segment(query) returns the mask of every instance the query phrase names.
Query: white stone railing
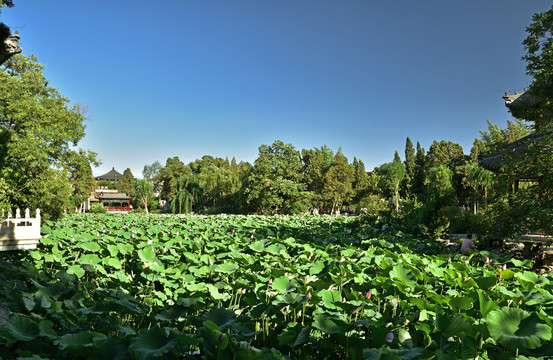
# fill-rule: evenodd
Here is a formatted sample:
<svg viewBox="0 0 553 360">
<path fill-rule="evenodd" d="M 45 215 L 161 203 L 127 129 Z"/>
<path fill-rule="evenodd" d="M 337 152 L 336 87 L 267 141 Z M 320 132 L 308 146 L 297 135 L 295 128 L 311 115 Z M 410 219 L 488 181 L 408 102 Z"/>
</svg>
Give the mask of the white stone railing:
<svg viewBox="0 0 553 360">
<path fill-rule="evenodd" d="M 28 249 L 35 249 L 41 237 L 40 232 L 40 228 L 41 218 L 39 209 L 36 210 L 36 215 L 33 219 L 28 208 L 25 211 L 24 217 L 22 217 L 19 209 L 17 209 L 14 218 L 10 210 L 6 216 L 4 210 L 0 215 L 0 251 Z"/>
</svg>

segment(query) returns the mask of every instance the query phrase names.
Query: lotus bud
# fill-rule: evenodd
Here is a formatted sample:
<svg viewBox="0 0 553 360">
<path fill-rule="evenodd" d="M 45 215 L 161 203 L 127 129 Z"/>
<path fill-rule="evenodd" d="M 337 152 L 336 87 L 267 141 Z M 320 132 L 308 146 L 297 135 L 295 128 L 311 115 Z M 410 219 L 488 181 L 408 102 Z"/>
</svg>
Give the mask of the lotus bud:
<svg viewBox="0 0 553 360">
<path fill-rule="evenodd" d="M 310 299 L 312 296 L 310 290 L 307 295 L 307 299 Z"/>
<path fill-rule="evenodd" d="M 506 270 L 507 269 L 507 265 L 505 264 L 503 264 L 503 270 Z"/>
<path fill-rule="evenodd" d="M 369 290 L 366 294 L 366 298 L 369 299 L 371 298 L 372 294 L 371 290 Z"/>
<path fill-rule="evenodd" d="M 269 280 L 269 284 L 272 284 L 273 283 L 273 279 L 272 278 Z"/>
<path fill-rule="evenodd" d="M 221 344 L 224 340 L 224 335 L 222 334 L 220 334 L 219 339 L 218 339 Z"/>
<path fill-rule="evenodd" d="M 386 340 L 389 344 L 390 343 L 394 340 L 394 336 L 392 332 L 389 332 L 386 336 Z"/>
<path fill-rule="evenodd" d="M 485 263 L 488 264 L 492 261 L 488 258 L 490 257 L 486 257 L 485 259 Z"/>
</svg>

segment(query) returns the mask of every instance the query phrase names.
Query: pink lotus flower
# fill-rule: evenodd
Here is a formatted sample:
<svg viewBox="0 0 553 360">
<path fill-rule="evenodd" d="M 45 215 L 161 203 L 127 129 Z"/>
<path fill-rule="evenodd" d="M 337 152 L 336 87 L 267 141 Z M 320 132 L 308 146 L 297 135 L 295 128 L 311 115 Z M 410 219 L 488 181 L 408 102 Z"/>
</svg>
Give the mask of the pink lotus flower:
<svg viewBox="0 0 553 360">
<path fill-rule="evenodd" d="M 485 260 L 486 265 L 487 264 L 491 263 L 491 261 L 489 257 L 486 257 Z"/>
</svg>

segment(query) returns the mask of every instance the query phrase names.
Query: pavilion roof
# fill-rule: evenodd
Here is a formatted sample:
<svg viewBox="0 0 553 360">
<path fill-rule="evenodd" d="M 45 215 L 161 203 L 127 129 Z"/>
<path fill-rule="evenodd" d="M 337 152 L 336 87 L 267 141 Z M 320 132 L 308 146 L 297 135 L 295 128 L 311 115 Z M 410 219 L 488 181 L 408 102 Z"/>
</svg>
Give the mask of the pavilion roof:
<svg viewBox="0 0 553 360">
<path fill-rule="evenodd" d="M 520 154 L 530 146 L 538 139 L 547 135 L 551 135 L 551 133 L 544 134 L 535 132 L 524 137 L 505 145 L 501 150 L 493 153 L 480 155 L 479 158 L 479 165 L 491 171 L 498 172 L 505 165 L 507 165 L 508 159 Z"/>
<path fill-rule="evenodd" d="M 123 175 L 115 170 L 113 167 L 112 170 L 111 170 L 105 174 L 95 177 L 96 180 L 100 180 L 117 181 L 121 179 Z"/>
<path fill-rule="evenodd" d="M 129 200 L 133 198 L 133 196 L 125 193 L 101 193 L 95 196 L 95 197 L 100 200 Z"/>
</svg>

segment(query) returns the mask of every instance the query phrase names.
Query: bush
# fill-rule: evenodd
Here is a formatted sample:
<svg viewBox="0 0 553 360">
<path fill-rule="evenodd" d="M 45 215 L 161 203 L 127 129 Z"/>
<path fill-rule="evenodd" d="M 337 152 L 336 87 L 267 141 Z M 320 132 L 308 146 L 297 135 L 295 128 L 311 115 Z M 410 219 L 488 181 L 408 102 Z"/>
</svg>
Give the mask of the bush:
<svg viewBox="0 0 553 360">
<path fill-rule="evenodd" d="M 107 210 L 101 203 L 94 203 L 96 204 L 92 204 L 90 208 L 90 213 L 97 214 L 104 214 L 108 211 Z"/>
</svg>

